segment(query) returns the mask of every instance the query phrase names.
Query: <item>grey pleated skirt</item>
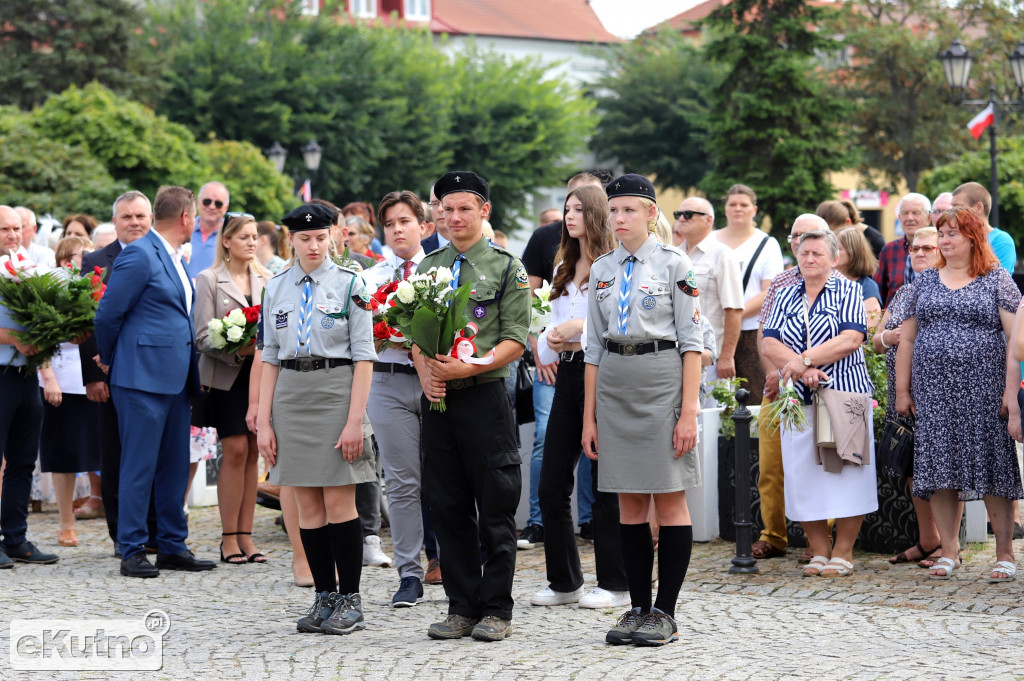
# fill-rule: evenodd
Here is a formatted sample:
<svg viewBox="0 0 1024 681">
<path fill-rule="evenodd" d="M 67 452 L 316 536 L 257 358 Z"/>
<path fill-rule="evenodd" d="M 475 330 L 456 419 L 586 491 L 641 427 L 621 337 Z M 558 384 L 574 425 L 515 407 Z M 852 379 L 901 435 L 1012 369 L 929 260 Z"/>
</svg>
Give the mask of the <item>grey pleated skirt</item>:
<svg viewBox="0 0 1024 681">
<path fill-rule="evenodd" d="M 272 484 L 302 487 L 322 487 L 341 486 L 376 480 L 371 437 L 373 431 L 365 414 L 363 420 L 364 445 L 362 455 L 351 463 L 345 460 L 340 449 L 334 449 L 347 418 L 353 378 L 353 367 L 349 365 L 308 372 L 280 369 L 273 402 L 272 423 L 276 434 L 278 454 L 275 466 L 271 469 L 269 479 Z"/>
<path fill-rule="evenodd" d="M 697 447 L 676 459 L 671 437 L 681 409 L 682 363 L 679 353 L 673 350 L 629 357 L 607 352 L 599 366 L 596 401 L 599 452 L 598 489 L 603 492 L 636 493 L 663 493 L 690 489 L 701 485 L 701 471 Z"/>
</svg>

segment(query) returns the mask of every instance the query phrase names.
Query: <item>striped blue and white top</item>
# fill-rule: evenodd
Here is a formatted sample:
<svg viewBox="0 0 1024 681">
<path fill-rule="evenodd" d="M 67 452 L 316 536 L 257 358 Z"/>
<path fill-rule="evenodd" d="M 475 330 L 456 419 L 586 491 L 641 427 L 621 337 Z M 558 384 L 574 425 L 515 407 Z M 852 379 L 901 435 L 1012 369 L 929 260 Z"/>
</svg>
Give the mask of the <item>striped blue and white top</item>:
<svg viewBox="0 0 1024 681">
<path fill-rule="evenodd" d="M 845 330 L 853 330 L 866 334 L 866 315 L 860 286 L 833 271 L 822 290 L 809 309 L 810 344 L 814 347 L 832 339 Z M 763 337 L 777 339 L 796 352 L 801 353 L 807 350 L 807 326 L 804 315 L 806 296 L 805 281 L 779 290 L 769 317 L 763 328 Z M 827 387 L 842 391 L 871 394 L 873 385 L 868 375 L 862 348 L 858 347 L 856 351 L 833 363 L 818 366 L 831 380 Z M 811 404 L 813 391 L 798 382 L 794 385 L 806 404 Z"/>
</svg>

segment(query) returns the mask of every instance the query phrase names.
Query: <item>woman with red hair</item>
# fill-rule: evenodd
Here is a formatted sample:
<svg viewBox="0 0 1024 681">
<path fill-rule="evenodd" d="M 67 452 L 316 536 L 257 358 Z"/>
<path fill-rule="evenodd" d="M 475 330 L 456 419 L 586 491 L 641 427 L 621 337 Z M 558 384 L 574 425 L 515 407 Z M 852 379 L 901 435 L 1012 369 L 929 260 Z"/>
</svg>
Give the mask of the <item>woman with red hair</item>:
<svg viewBox="0 0 1024 681">
<path fill-rule="evenodd" d="M 984 499 L 996 541 L 997 560 L 988 577 L 990 582 L 1011 581 L 1017 571 L 1012 546 L 1013 500 L 1024 497 L 1013 439 L 1021 440 L 1020 408 L 1015 400 L 1021 372 L 1012 352 L 1006 351 L 1021 295 L 1007 271 L 1001 268 L 986 238 L 984 222 L 968 209 L 954 208 L 938 218 L 939 254 L 936 269 L 927 269 L 916 276 L 909 306 L 909 317 L 904 321 L 896 361 L 896 410 L 902 414 L 916 414 L 913 495 L 930 500 L 941 541 L 941 556 L 929 572 L 931 579 L 948 579 L 960 565 L 958 537 L 964 501 Z"/>
</svg>

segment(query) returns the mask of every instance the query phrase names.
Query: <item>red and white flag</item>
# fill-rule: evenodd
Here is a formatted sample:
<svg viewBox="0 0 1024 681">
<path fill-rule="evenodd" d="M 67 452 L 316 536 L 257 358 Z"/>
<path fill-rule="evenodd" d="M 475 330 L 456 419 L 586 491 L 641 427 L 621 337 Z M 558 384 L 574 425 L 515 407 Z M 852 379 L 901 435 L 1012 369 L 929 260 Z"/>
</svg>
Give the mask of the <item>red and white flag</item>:
<svg viewBox="0 0 1024 681">
<path fill-rule="evenodd" d="M 995 122 L 995 111 L 994 106 L 991 102 L 988 106 L 979 113 L 968 123 L 967 127 L 974 138 L 978 140 L 987 127 Z"/>
<path fill-rule="evenodd" d="M 303 201 L 307 203 L 310 202 L 312 197 L 311 192 L 311 181 L 307 178 L 301 186 L 300 194 Z"/>
</svg>

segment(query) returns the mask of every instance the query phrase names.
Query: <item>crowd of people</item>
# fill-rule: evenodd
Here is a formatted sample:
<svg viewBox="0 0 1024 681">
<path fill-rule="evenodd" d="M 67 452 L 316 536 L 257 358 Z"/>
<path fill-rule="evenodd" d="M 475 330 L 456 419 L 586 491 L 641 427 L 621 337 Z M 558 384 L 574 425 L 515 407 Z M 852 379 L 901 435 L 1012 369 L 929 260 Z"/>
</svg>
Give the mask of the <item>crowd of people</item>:
<svg viewBox="0 0 1024 681">
<path fill-rule="evenodd" d="M 25 537 L 33 467 L 51 475 L 59 516 L 58 545 L 76 547 L 75 520 L 105 516 L 122 576 L 149 578 L 164 570 L 207 571 L 218 565 L 189 551 L 185 500 L 208 436 L 219 442 L 220 563 L 238 566 L 267 562 L 252 534 L 261 456 L 277 492 L 292 545 L 294 582 L 314 589 L 313 604 L 296 625 L 304 633 L 346 634 L 366 627 L 359 585 L 364 565 L 394 565 L 399 576 L 392 607 L 415 607 L 428 583 L 444 585 L 448 615 L 427 630 L 431 638 L 499 641 L 511 633 L 515 552 L 543 545 L 549 587 L 529 597 L 532 605 L 626 610 L 606 633 L 607 643 L 660 646 L 678 639 L 675 609 L 694 543 L 685 491 L 705 484 L 697 447 L 699 415 L 711 381 L 738 377 L 763 408 L 792 395 L 797 404 L 780 426 L 763 417 L 758 423 L 762 532 L 752 550 L 758 560 L 787 555 L 787 518 L 801 523 L 809 545 L 798 560 L 806 577 L 843 577 L 855 572 L 853 550 L 865 515 L 878 509 L 871 394 L 864 344 L 886 354 L 889 417 L 915 421 L 912 491 L 920 536 L 890 563 L 919 562 L 933 579 L 948 579 L 960 567 L 958 535 L 964 500 L 985 499 L 999 559 L 986 578 L 996 583 L 1016 577 L 1012 540 L 1023 486 L 1014 440 L 1021 441 L 1023 330 L 1012 237 L 987 222 L 991 199 L 982 185 L 969 182 L 935 199 L 908 193 L 895 208 L 903 234 L 887 244 L 850 201 L 829 200 L 791 221 L 788 245 L 797 264 L 786 270 L 781 243 L 757 226 L 757 193 L 738 183 L 724 197 L 725 227 L 715 230 L 715 203 L 699 196 L 685 198 L 671 223 L 657 206 L 654 185 L 644 176 L 581 172 L 569 180 L 562 210 L 545 211 L 520 260 L 490 226 L 490 186 L 471 170 L 439 176 L 425 201 L 410 191 L 392 191 L 377 203 L 312 200 L 274 222 L 230 210 L 230 190 L 217 181 L 199 188 L 162 187 L 153 199 L 133 190 L 116 198 L 108 228 L 87 215 L 68 215 L 45 246 L 29 209 L 0 206 L 0 247 L 62 273 L 100 267 L 106 284 L 91 338 L 68 344 L 37 373 L 25 367 L 35 348 L 18 341 L 19 327 L 0 306 L 0 425 L 5 465 L 0 503 L 1 567 L 58 561 Z M 456 286 L 472 283 L 465 313 L 475 326 L 475 363 L 375 336 L 371 298 L 385 287 L 438 267 L 450 268 Z M 518 534 L 515 519 L 522 488 L 517 419 L 505 383 L 522 361 L 532 362 L 535 428 L 529 470 L 529 520 Z M 215 341 L 211 321 L 259 305 L 257 339 L 232 353 Z M 542 332 L 530 334 L 532 292 L 550 281 L 551 316 Z M 586 593 L 575 535 L 594 541 L 597 583 Z M 385 486 L 395 560 L 381 550 L 381 478 Z M 75 510 L 75 475 L 89 474 L 89 498 Z M 833 415 L 828 443 L 817 424 L 822 409 Z M 576 489 L 579 528 L 574 527 L 570 497 Z M 959 396 L 958 420 L 947 416 Z"/>
</svg>

